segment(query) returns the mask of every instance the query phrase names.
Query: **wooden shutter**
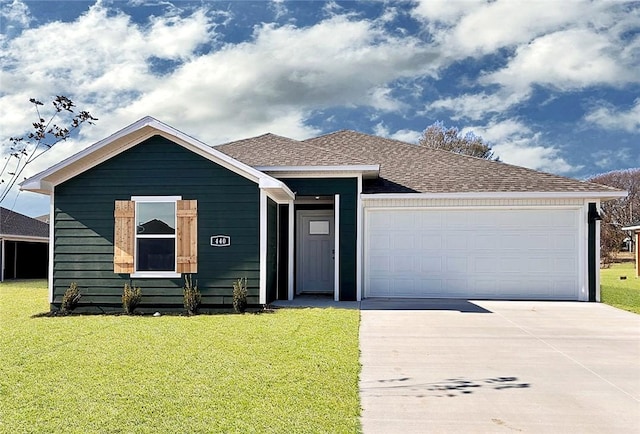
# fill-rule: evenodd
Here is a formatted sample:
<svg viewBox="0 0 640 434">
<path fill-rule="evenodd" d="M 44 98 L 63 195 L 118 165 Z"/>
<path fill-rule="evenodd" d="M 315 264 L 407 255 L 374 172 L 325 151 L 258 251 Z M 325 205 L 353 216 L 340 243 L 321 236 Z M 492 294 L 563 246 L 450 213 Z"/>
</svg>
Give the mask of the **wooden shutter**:
<svg viewBox="0 0 640 434">
<path fill-rule="evenodd" d="M 135 214 L 135 202 L 131 201 L 116 201 L 114 215 L 115 219 L 114 232 L 114 273 L 126 273 L 130 274 L 134 272 L 134 258 L 135 228 L 134 220 Z"/>
<path fill-rule="evenodd" d="M 177 203 L 177 273 L 197 273 L 197 200 L 179 200 Z"/>
</svg>

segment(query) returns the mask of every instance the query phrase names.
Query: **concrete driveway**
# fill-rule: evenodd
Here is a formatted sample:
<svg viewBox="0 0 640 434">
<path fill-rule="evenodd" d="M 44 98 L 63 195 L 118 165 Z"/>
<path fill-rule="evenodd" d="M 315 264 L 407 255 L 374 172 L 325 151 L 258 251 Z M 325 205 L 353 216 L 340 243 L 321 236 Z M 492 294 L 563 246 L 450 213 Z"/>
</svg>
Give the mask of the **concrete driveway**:
<svg viewBox="0 0 640 434">
<path fill-rule="evenodd" d="M 360 384 L 363 411 L 362 420 L 364 433 L 490 433 L 494 432 L 563 433 L 640 433 L 640 316 L 597 303 L 557 302 L 425 300 L 404 300 L 400 301 L 373 299 L 361 302 L 360 338 L 362 370 Z"/>
</svg>

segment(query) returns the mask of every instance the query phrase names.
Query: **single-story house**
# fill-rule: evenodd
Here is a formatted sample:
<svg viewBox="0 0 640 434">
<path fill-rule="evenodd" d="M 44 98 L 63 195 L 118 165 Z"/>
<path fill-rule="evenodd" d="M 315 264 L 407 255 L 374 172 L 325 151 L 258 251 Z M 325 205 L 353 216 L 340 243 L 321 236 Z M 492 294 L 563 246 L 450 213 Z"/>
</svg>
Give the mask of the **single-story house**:
<svg viewBox="0 0 640 434">
<path fill-rule="evenodd" d="M 633 243 L 635 247 L 635 262 L 636 276 L 640 278 L 640 253 L 639 255 L 640 247 L 640 221 L 639 223 L 633 224 L 629 226 L 621 228 L 624 231 L 633 231 L 635 234 L 635 239 Z"/>
<path fill-rule="evenodd" d="M 0 207 L 0 282 L 9 279 L 22 279 L 47 278 L 48 260 L 49 225 L 41 221 L 2 207 Z"/>
<path fill-rule="evenodd" d="M 50 195 L 53 236 L 51 246 L 50 301 L 55 309 L 71 282 L 76 282 L 83 293 L 84 307 L 119 308 L 123 285 L 131 281 L 142 288 L 144 308 L 181 307 L 184 274 L 192 274 L 202 294 L 204 309 L 231 305 L 233 280 L 246 277 L 249 283 L 249 303 L 264 304 L 308 293 L 327 293 L 336 300 L 357 300 L 370 297 L 430 297 L 598 301 L 599 297 L 599 202 L 625 196 L 625 191 L 496 162 L 431 149 L 352 131 L 340 131 L 301 141 L 270 134 L 212 147 L 148 116 L 23 182 L 21 189 Z"/>
</svg>

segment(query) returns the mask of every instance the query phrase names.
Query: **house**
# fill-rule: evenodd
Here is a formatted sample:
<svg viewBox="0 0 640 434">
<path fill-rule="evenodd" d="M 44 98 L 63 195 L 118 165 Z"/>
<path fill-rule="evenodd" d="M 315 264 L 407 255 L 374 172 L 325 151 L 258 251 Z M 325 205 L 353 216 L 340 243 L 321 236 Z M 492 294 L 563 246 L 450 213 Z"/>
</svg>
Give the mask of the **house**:
<svg viewBox="0 0 640 434">
<path fill-rule="evenodd" d="M 341 131 L 302 141 L 270 134 L 211 147 L 149 116 L 23 182 L 21 189 L 49 195 L 55 236 L 51 245 L 50 300 L 55 309 L 71 282 L 77 282 L 83 292 L 84 307 L 119 308 L 123 284 L 132 281 L 143 290 L 143 308 L 182 307 L 183 276 L 191 273 L 199 284 L 205 309 L 231 305 L 233 280 L 248 277 L 251 304 L 263 304 L 307 293 L 325 293 L 337 300 L 359 300 L 366 297 L 432 297 L 598 301 L 599 297 L 599 202 L 627 195 L 624 191 L 505 164 L 445 152 L 351 131 Z"/>
<path fill-rule="evenodd" d="M 0 282 L 8 279 L 47 278 L 48 259 L 49 225 L 38 220 L 2 207 L 0 207 Z"/>
<path fill-rule="evenodd" d="M 640 222 L 636 223 L 638 224 L 633 224 L 627 227 L 622 228 L 623 231 L 631 231 L 635 233 L 635 239 L 632 244 L 635 246 L 635 260 L 636 276 L 640 278 L 640 255 L 639 251 L 640 251 L 639 245 L 640 239 Z"/>
</svg>

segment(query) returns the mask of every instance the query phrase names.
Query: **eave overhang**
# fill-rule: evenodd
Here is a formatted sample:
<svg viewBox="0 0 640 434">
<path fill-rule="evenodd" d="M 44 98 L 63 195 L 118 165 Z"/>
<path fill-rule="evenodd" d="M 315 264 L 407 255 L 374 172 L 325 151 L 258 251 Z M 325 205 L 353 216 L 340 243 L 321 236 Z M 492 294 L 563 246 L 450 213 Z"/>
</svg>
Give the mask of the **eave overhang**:
<svg viewBox="0 0 640 434">
<path fill-rule="evenodd" d="M 270 196 L 293 199 L 295 196 L 284 183 L 221 152 L 196 139 L 177 130 L 163 123 L 152 117 L 145 117 L 131 125 L 92 145 L 64 160 L 20 183 L 20 190 L 30 191 L 50 195 L 56 186 L 76 176 L 156 135 L 162 136 L 171 141 L 258 184 L 261 188 L 268 189 Z"/>
<path fill-rule="evenodd" d="M 587 191 L 539 192 L 448 192 L 426 193 L 364 193 L 361 195 L 363 199 L 588 199 L 605 201 L 622 198 L 627 196 L 628 192 L 620 190 L 616 191 L 603 190 L 603 191 Z"/>
</svg>

